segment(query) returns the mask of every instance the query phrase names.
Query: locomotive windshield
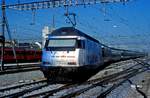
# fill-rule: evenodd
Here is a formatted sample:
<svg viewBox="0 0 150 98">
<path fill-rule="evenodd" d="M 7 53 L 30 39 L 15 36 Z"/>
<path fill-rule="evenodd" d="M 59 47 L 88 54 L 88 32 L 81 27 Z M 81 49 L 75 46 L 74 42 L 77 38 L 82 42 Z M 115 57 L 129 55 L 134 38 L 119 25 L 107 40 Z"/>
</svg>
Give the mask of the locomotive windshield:
<svg viewBox="0 0 150 98">
<path fill-rule="evenodd" d="M 49 40 L 47 48 L 48 47 L 75 47 L 76 41 L 76 39 L 51 39 L 52 40 Z"/>
<path fill-rule="evenodd" d="M 46 45 L 45 46 L 46 50 L 51 51 L 63 51 L 64 50 L 73 51 L 77 48 L 81 48 L 79 49 L 83 48 L 82 49 L 86 46 L 83 44 L 85 44 L 83 40 L 71 39 L 72 38 L 68 39 L 69 38 L 65 39 L 60 39 L 56 38 L 58 39 L 50 39 L 46 41 Z"/>
</svg>

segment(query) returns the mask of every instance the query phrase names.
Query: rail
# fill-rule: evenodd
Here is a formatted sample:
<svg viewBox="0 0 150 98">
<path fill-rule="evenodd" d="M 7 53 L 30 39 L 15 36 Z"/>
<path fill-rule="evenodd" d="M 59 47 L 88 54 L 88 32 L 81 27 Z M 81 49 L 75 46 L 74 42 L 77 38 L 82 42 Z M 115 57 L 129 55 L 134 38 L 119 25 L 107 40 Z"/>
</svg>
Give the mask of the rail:
<svg viewBox="0 0 150 98">
<path fill-rule="evenodd" d="M 147 64 L 147 59 L 145 60 L 140 60 L 142 63 L 137 63 L 127 68 L 122 71 L 117 72 L 113 74 L 107 75 L 106 76 L 95 79 L 90 80 L 82 83 L 72 84 L 61 84 L 47 83 L 46 80 L 41 80 L 44 82 L 37 82 L 30 84 L 31 83 L 25 84 L 17 85 L 13 87 L 4 88 L 0 89 L 0 98 L 7 97 L 24 97 L 22 98 L 36 97 L 43 96 L 41 97 L 46 98 L 50 96 L 54 96 L 61 92 L 62 94 L 64 91 L 64 94 L 59 97 L 64 98 L 68 98 L 77 96 L 84 93 L 85 92 L 98 86 L 105 88 L 109 83 L 113 83 L 113 85 L 112 86 L 107 88 L 105 91 L 99 93 L 101 94 L 97 95 L 98 98 L 106 97 L 108 95 L 115 89 L 121 85 L 126 82 L 131 78 L 135 76 L 148 70 L 149 70 L 150 67 L 148 63 Z M 5 92 L 10 92 L 6 94 Z M 135 59 L 137 60 L 139 61 L 139 59 Z M 19 91 L 17 90 L 20 89 Z M 13 90 L 14 92 L 11 91 Z M 140 65 L 142 64 L 142 66 Z M 144 64 L 146 65 L 143 65 Z M 66 92 L 68 93 L 65 93 Z"/>
</svg>

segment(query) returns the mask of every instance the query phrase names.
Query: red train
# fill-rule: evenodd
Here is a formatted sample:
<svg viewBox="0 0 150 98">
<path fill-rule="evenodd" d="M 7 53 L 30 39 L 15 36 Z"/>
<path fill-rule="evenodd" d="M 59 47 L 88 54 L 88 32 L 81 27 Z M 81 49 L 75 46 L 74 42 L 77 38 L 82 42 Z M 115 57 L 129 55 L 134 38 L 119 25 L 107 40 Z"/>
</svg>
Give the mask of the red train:
<svg viewBox="0 0 150 98">
<path fill-rule="evenodd" d="M 41 50 L 36 49 L 32 49 L 20 48 L 15 47 L 16 57 L 18 62 L 36 62 L 41 61 L 41 54 L 42 54 Z M 4 58 L 4 63 L 15 63 L 16 61 L 16 59 L 14 57 L 13 51 L 11 47 L 5 47 Z M 1 50 L 0 53 L 1 55 Z"/>
</svg>

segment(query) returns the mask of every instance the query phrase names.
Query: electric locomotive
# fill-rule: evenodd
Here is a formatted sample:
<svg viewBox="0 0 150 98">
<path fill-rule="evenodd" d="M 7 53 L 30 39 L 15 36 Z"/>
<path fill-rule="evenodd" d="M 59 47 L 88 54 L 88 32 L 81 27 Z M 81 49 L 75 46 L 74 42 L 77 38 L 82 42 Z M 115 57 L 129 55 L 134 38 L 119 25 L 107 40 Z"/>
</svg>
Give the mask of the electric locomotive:
<svg viewBox="0 0 150 98">
<path fill-rule="evenodd" d="M 88 79 L 99 71 L 103 69 L 109 65 L 113 63 L 118 62 L 123 60 L 134 59 L 136 58 L 145 56 L 144 54 L 139 52 L 135 52 L 128 50 L 118 49 L 109 47 L 102 44 L 97 40 L 82 32 L 78 30 L 73 27 L 64 27 L 57 29 L 52 32 L 49 34 L 44 47 L 42 50 L 42 60 L 41 69 L 44 75 L 50 83 L 51 82 L 68 82 L 82 82 Z"/>
<path fill-rule="evenodd" d="M 49 81 L 58 82 L 81 82 L 86 80 L 97 72 L 99 67 L 102 65 L 103 65 L 104 61 L 102 55 L 102 50 L 101 45 L 98 40 L 95 39 L 74 28 L 75 27 L 63 27 L 53 31 L 51 34 L 49 34 L 45 44 L 45 46 L 42 51 L 42 62 L 41 69 L 44 74 L 44 75 Z"/>
</svg>

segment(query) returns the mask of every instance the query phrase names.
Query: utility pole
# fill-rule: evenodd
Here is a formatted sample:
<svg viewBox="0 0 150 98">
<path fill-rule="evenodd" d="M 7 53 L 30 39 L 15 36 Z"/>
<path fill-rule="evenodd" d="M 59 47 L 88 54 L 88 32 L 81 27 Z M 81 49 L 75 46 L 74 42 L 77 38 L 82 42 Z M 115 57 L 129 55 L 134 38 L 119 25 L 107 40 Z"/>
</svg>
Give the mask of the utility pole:
<svg viewBox="0 0 150 98">
<path fill-rule="evenodd" d="M 4 69 L 4 56 L 5 42 L 5 0 L 2 0 L 1 6 L 2 14 L 2 32 L 0 36 L 0 41 L 2 46 L 1 47 L 1 71 L 5 70 Z"/>
</svg>

